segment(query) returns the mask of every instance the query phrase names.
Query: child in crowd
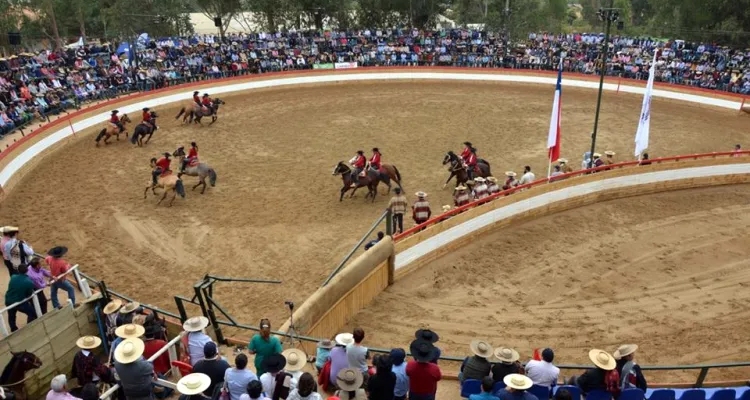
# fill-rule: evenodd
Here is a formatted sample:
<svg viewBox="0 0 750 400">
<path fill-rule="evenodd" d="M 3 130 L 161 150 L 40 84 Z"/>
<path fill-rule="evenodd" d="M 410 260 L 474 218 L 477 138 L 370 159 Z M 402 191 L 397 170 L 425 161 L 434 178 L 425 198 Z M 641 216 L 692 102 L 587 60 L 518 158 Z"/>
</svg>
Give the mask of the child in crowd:
<svg viewBox="0 0 750 400">
<path fill-rule="evenodd" d="M 315 366 L 319 374 L 325 364 L 330 358 L 330 352 L 334 345 L 333 341 L 328 339 L 320 341 L 317 345 L 315 360 Z"/>
</svg>

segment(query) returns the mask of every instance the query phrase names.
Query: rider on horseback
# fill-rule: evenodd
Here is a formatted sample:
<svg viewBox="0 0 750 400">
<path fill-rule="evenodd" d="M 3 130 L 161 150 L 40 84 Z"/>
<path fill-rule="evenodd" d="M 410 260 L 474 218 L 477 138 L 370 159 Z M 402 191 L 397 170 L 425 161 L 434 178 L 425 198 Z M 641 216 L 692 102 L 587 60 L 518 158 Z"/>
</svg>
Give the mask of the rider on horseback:
<svg viewBox="0 0 750 400">
<path fill-rule="evenodd" d="M 203 95 L 202 104 L 203 107 L 205 112 L 208 112 L 212 107 L 212 101 L 208 93 L 204 93 Z"/>
<path fill-rule="evenodd" d="M 157 160 L 151 159 L 152 163 L 155 167 L 152 173 L 153 184 L 155 185 L 157 184 L 157 180 L 160 175 L 163 176 L 170 170 L 170 166 L 171 162 L 170 157 L 171 156 L 169 152 L 165 152 L 162 157 Z"/>
<path fill-rule="evenodd" d="M 359 181 L 359 175 L 365 168 L 367 161 L 363 151 L 359 150 L 356 155 L 352 162 L 353 170 L 351 174 L 352 183 L 351 188 L 357 188 Z"/>
<path fill-rule="evenodd" d="M 201 99 L 199 95 L 199 91 L 194 91 L 193 96 L 193 101 L 200 107 L 202 106 L 201 101 Z"/>
<path fill-rule="evenodd" d="M 381 156 L 382 156 L 378 148 L 376 147 L 372 149 L 373 154 L 369 161 L 369 164 L 370 168 L 377 172 L 379 172 L 381 168 Z"/>
<path fill-rule="evenodd" d="M 198 160 L 198 147 L 196 143 L 197 142 L 191 142 L 191 147 L 188 153 L 187 157 L 184 158 L 180 169 L 180 173 L 184 173 L 185 168 L 192 162 Z"/>
<path fill-rule="evenodd" d="M 114 125 L 119 128 L 120 133 L 124 131 L 124 127 L 120 120 L 118 116 L 119 111 L 118 110 L 115 110 L 111 111 L 110 123 Z"/>
<path fill-rule="evenodd" d="M 142 123 L 149 127 L 152 130 L 156 130 L 155 120 L 153 117 L 152 113 L 150 112 L 150 108 L 146 107 L 145 106 L 142 110 Z"/>
<path fill-rule="evenodd" d="M 474 178 L 475 169 L 477 165 L 477 159 L 475 151 L 477 151 L 471 146 L 468 157 L 464 159 L 465 166 L 469 180 Z"/>
</svg>

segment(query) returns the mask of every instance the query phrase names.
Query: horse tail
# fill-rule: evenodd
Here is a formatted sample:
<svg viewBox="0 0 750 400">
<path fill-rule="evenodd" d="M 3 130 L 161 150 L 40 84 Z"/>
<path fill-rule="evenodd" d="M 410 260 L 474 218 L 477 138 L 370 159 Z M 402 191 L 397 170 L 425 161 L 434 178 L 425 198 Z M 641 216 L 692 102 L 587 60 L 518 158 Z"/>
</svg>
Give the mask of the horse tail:
<svg viewBox="0 0 750 400">
<path fill-rule="evenodd" d="M 140 134 L 140 133 L 137 126 L 134 130 L 133 134 L 130 139 L 131 144 L 137 144 L 138 138 Z"/>
<path fill-rule="evenodd" d="M 97 143 L 105 136 L 106 132 L 106 128 L 103 128 L 97 136 L 95 140 Z"/>
<path fill-rule="evenodd" d="M 182 107 L 179 112 L 175 118 L 176 119 L 180 119 L 178 118 L 184 114 L 186 109 L 184 108 L 186 107 Z"/>
<path fill-rule="evenodd" d="M 401 175 L 398 169 L 394 164 L 393 167 L 396 175 L 397 181 L 398 186 L 403 190 L 403 188 L 401 184 L 401 179 L 402 181 Z"/>
<path fill-rule="evenodd" d="M 208 171 L 210 184 L 213 188 L 215 186 L 217 178 L 217 175 L 213 168 L 209 168 Z"/>
<path fill-rule="evenodd" d="M 182 179 L 178 179 L 175 185 L 175 189 L 178 194 L 183 198 L 185 198 L 185 189 L 182 181 L 180 180 Z"/>
</svg>

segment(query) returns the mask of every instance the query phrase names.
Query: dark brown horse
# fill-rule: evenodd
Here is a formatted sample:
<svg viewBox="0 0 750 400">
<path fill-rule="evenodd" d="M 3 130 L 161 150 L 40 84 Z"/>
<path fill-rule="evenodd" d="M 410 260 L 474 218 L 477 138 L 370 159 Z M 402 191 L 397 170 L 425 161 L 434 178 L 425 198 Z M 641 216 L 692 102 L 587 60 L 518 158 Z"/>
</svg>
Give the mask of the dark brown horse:
<svg viewBox="0 0 750 400">
<path fill-rule="evenodd" d="M 35 354 L 25 351 L 16 353 L 11 352 L 12 356 L 11 360 L 4 368 L 0 377 L 0 387 L 4 388 L 6 400 L 11 392 L 14 395 L 16 400 L 25 400 L 28 398 L 25 385 L 26 377 L 26 372 L 31 370 L 41 368 L 42 362 Z"/>
<path fill-rule="evenodd" d="M 443 165 L 450 164 L 449 169 L 450 175 L 443 187 L 444 189 L 447 185 L 454 176 L 456 177 L 456 187 L 467 182 L 469 178 L 468 174 L 461 158 L 451 151 L 448 151 L 445 156 L 442 162 Z M 475 171 L 473 175 L 484 177 L 492 176 L 489 163 L 485 160 L 481 159 L 477 159 L 477 167 L 480 171 Z"/>
<path fill-rule="evenodd" d="M 387 175 L 370 170 L 368 172 L 367 176 L 359 177 L 356 187 L 352 188 L 353 181 L 352 176 L 352 169 L 342 161 L 341 161 L 334 167 L 332 175 L 342 175 L 343 186 L 340 191 L 340 201 L 342 201 L 345 194 L 350 190 L 354 189 L 349 197 L 352 198 L 357 188 L 364 187 L 368 187 L 368 192 L 365 197 L 365 201 L 368 197 L 372 196 L 372 202 L 374 202 L 379 182 L 386 182 L 390 188 L 390 179 Z"/>
</svg>

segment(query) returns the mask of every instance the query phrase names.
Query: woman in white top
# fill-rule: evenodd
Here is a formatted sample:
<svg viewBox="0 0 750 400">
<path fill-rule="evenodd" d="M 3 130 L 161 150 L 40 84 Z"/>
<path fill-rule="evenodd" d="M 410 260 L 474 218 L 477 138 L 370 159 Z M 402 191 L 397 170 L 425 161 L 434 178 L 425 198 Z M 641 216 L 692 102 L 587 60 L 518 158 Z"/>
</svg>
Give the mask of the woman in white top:
<svg viewBox="0 0 750 400">
<path fill-rule="evenodd" d="M 310 373 L 304 372 L 300 377 L 297 384 L 297 388 L 293 389 L 290 394 L 287 400 L 322 400 L 322 396 L 316 392 L 317 387 L 317 383 L 313 377 Z"/>
</svg>

